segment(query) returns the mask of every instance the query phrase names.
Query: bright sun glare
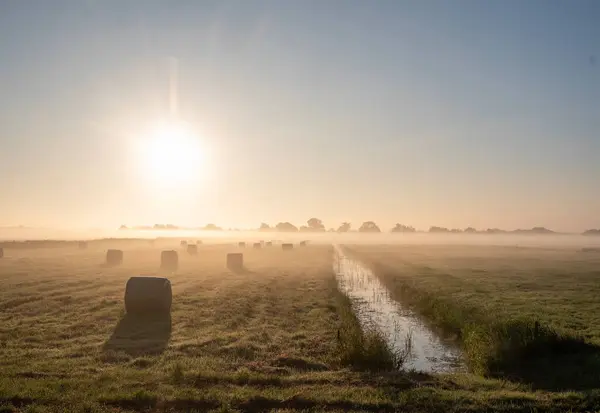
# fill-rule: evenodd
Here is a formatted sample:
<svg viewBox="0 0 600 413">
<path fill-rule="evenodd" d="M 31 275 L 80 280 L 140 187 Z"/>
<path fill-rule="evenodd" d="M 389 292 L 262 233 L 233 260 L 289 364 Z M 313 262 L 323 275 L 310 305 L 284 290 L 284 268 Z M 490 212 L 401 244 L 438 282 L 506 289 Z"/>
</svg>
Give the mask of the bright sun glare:
<svg viewBox="0 0 600 413">
<path fill-rule="evenodd" d="M 144 170 L 153 183 L 169 187 L 190 185 L 206 175 L 206 154 L 198 137 L 193 132 L 189 126 L 181 122 L 165 122 L 154 128 L 144 141 L 143 146 L 144 150 L 143 159 L 145 166 Z"/>
</svg>

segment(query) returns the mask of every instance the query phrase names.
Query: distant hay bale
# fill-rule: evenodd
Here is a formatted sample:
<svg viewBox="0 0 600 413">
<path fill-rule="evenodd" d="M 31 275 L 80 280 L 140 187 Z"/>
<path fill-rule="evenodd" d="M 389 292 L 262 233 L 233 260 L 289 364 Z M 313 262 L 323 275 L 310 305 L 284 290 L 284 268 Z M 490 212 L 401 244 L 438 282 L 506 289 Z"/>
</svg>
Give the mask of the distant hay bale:
<svg viewBox="0 0 600 413">
<path fill-rule="evenodd" d="M 260 242 L 255 243 L 253 244 L 253 248 L 258 249 L 260 249 L 262 246 Z"/>
<path fill-rule="evenodd" d="M 585 247 L 581 249 L 581 252 L 600 252 L 600 247 Z"/>
<path fill-rule="evenodd" d="M 161 252 L 161 268 L 168 270 L 177 270 L 178 266 L 178 255 L 177 251 L 171 250 L 166 250 Z"/>
<path fill-rule="evenodd" d="M 196 243 L 198 245 L 202 245 L 203 243 L 203 241 L 201 240 L 197 240 Z"/>
<path fill-rule="evenodd" d="M 197 255 L 198 251 L 198 248 L 196 244 L 188 244 L 187 247 L 187 253 L 191 255 Z"/>
<path fill-rule="evenodd" d="M 272 242 L 268 241 L 265 243 L 266 248 L 267 247 L 271 247 L 272 246 Z"/>
<path fill-rule="evenodd" d="M 303 247 L 307 246 L 307 241 L 302 241 L 298 244 Z"/>
<path fill-rule="evenodd" d="M 294 248 L 292 247 L 294 247 L 292 243 L 283 243 L 282 246 L 282 250 L 290 250 Z"/>
<path fill-rule="evenodd" d="M 244 242 L 240 242 L 239 241 L 238 246 L 244 248 L 246 245 L 246 243 Z"/>
<path fill-rule="evenodd" d="M 182 247 L 186 247 L 187 245 L 187 241 L 183 240 L 181 241 L 180 242 L 180 246 Z"/>
<path fill-rule="evenodd" d="M 123 261 L 123 250 L 109 249 L 107 250 L 106 259 L 106 263 L 110 265 L 120 265 Z"/>
<path fill-rule="evenodd" d="M 136 313 L 153 313 L 157 312 L 166 313 L 170 312 L 172 301 L 172 291 L 170 282 L 167 278 L 139 276 L 141 277 L 132 277 L 127 281 L 125 293 L 125 304 L 126 312 L 131 314 Z"/>
<path fill-rule="evenodd" d="M 229 253 L 228 252 L 226 261 L 227 267 L 228 268 L 235 271 L 239 271 L 239 270 L 243 269 L 243 254 L 241 253 Z"/>
<path fill-rule="evenodd" d="M 87 242 L 81 241 L 78 244 L 78 248 L 81 249 L 87 249 Z"/>
<path fill-rule="evenodd" d="M 265 241 L 263 240 L 261 240 L 259 241 L 262 246 L 266 245 L 265 244 Z"/>
</svg>

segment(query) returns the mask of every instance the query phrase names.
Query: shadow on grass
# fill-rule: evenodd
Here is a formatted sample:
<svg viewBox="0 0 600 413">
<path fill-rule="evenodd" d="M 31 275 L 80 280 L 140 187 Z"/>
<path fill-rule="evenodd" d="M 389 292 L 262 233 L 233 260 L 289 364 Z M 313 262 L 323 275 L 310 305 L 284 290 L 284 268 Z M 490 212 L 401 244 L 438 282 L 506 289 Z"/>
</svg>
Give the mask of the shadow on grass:
<svg viewBox="0 0 600 413">
<path fill-rule="evenodd" d="M 125 353 L 130 356 L 135 357 L 143 355 L 152 355 L 161 354 L 166 349 L 171 333 L 171 318 L 169 313 L 163 314 L 157 313 L 155 314 L 140 315 L 134 314 L 126 314 L 118 323 L 110 338 L 105 342 L 102 349 L 104 353 L 110 352 Z"/>
<path fill-rule="evenodd" d="M 236 403 L 232 403 L 231 407 L 243 412 L 263 412 L 277 409 L 296 410 L 303 411 L 316 408 L 322 411 L 339 411 L 356 410 L 368 412 L 395 412 L 397 407 L 389 403 L 365 403 L 340 400 L 329 401 L 313 400 L 299 396 L 295 396 L 282 400 L 256 396 Z M 129 397 L 102 400 L 104 404 L 118 408 L 134 410 L 150 410 L 156 408 L 158 404 L 158 399 L 155 395 L 144 392 L 139 392 Z M 222 401 L 211 399 L 174 399 L 176 400 L 161 401 L 160 406 L 165 409 L 173 409 L 179 411 L 204 411 L 222 406 Z"/>
<path fill-rule="evenodd" d="M 236 274 L 255 274 L 255 271 L 250 270 L 245 266 L 240 267 L 228 266 L 228 269 L 232 272 Z"/>
<path fill-rule="evenodd" d="M 100 266 L 98 267 L 103 268 L 113 268 L 118 267 L 122 265 L 122 263 L 112 263 L 104 262 L 98 265 Z"/>
<path fill-rule="evenodd" d="M 554 336 L 546 340 L 535 341 L 523 348 L 518 354 L 508 355 L 499 361 L 490 364 L 491 377 L 503 378 L 530 385 L 534 389 L 557 391 L 564 390 L 588 390 L 598 388 L 600 381 L 600 347 L 585 342 L 581 339 L 569 337 Z"/>
</svg>

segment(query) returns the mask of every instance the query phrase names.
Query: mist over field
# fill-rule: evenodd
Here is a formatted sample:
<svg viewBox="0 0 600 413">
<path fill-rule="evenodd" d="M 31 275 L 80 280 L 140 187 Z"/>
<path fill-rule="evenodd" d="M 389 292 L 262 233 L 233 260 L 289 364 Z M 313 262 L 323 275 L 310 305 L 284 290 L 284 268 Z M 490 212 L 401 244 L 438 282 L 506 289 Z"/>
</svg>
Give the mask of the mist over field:
<svg viewBox="0 0 600 413">
<path fill-rule="evenodd" d="M 165 238 L 206 240 L 212 243 L 227 243 L 242 241 L 275 240 L 289 242 L 297 242 L 305 240 L 321 244 L 345 244 L 452 245 L 488 245 L 530 247 L 562 247 L 569 248 L 600 247 L 600 236 L 584 236 L 580 234 L 548 234 L 540 235 L 522 234 L 518 235 L 510 234 L 436 234 L 420 232 L 414 233 L 360 233 L 356 232 L 338 233 L 325 232 L 321 233 L 303 232 L 290 233 L 273 231 L 264 232 L 258 231 L 229 231 L 177 230 L 173 231 L 165 230 L 156 231 L 150 230 L 67 230 L 28 228 L 0 228 L 0 241 L 53 240 L 87 240 L 107 238 L 133 239 L 132 238 L 146 239 Z"/>
</svg>

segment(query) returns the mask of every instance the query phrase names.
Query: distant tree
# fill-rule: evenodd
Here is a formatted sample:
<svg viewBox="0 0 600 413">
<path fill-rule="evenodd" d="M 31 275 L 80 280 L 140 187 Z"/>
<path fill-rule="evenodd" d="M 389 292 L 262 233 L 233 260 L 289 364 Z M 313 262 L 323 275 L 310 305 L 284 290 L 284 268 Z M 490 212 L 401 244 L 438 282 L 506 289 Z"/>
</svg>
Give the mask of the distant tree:
<svg viewBox="0 0 600 413">
<path fill-rule="evenodd" d="M 212 224 L 207 224 L 204 228 L 203 226 L 203 230 L 212 231 L 219 231 L 223 229 L 221 228 L 216 225 L 211 223 Z"/>
<path fill-rule="evenodd" d="M 600 229 L 590 229 L 583 232 L 583 235 L 590 236 L 600 236 Z"/>
<path fill-rule="evenodd" d="M 463 231 L 460 229 L 454 228 L 449 232 L 454 233 L 460 233 Z"/>
<path fill-rule="evenodd" d="M 472 227 L 469 227 L 464 230 L 465 233 L 476 233 L 477 231 L 476 229 Z"/>
<path fill-rule="evenodd" d="M 371 221 L 365 221 L 361 226 L 358 231 L 361 232 L 381 232 L 380 228 L 377 226 L 375 222 Z"/>
<path fill-rule="evenodd" d="M 316 218 L 310 218 L 307 222 L 308 228 L 312 231 L 325 231 L 325 227 L 320 219 Z"/>
<path fill-rule="evenodd" d="M 337 232 L 341 233 L 349 231 L 351 227 L 351 223 L 347 222 L 343 222 L 337 230 Z"/>
<path fill-rule="evenodd" d="M 119 230 L 125 230 L 130 229 L 125 225 L 121 225 L 119 228 Z"/>
<path fill-rule="evenodd" d="M 497 234 L 506 233 L 506 231 L 501 229 L 495 228 L 488 228 L 485 232 L 488 234 Z"/>
<path fill-rule="evenodd" d="M 276 229 L 281 232 L 297 232 L 298 230 L 298 228 L 292 224 L 288 222 L 281 222 L 276 225 Z"/>
<path fill-rule="evenodd" d="M 430 233 L 446 233 L 450 232 L 448 228 L 435 226 L 431 226 L 429 230 Z"/>
<path fill-rule="evenodd" d="M 534 227 L 531 229 L 519 229 L 512 231 L 512 233 L 519 234 L 552 234 L 555 232 L 553 231 L 543 227 Z"/>
<path fill-rule="evenodd" d="M 544 233 L 545 234 L 549 233 L 553 233 L 555 232 L 551 230 L 544 227 L 533 227 L 531 230 L 531 232 L 540 234 Z"/>
<path fill-rule="evenodd" d="M 413 233 L 416 232 L 416 230 L 414 227 L 410 226 L 408 226 L 397 223 L 391 230 L 391 232 Z"/>
<path fill-rule="evenodd" d="M 261 223 L 259 230 L 260 231 L 270 231 L 272 229 L 269 225 L 265 223 Z"/>
</svg>

